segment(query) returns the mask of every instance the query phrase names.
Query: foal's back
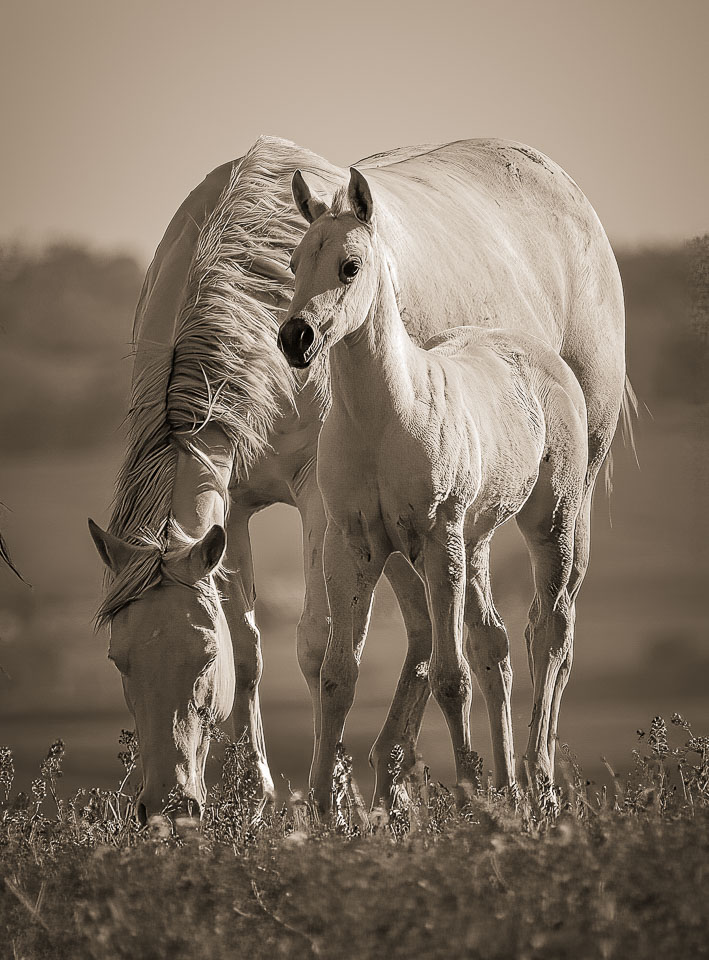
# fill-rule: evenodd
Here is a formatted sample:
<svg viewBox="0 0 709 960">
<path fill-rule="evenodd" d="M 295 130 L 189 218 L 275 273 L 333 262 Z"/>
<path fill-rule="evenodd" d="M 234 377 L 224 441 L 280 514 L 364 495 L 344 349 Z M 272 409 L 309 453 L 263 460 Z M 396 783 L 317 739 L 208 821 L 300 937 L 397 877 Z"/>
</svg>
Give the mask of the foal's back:
<svg viewBox="0 0 709 960">
<path fill-rule="evenodd" d="M 441 406 L 445 416 L 438 436 L 443 438 L 452 433 L 464 442 L 461 425 L 466 423 L 470 441 L 469 451 L 459 449 L 458 455 L 463 471 L 471 461 L 471 449 L 479 462 L 478 487 L 475 496 L 475 513 L 493 511 L 500 517 L 512 515 L 522 505 L 535 482 L 541 460 L 561 452 L 585 464 L 586 453 L 586 410 L 583 392 L 571 369 L 555 351 L 542 341 L 524 333 L 463 326 L 438 335 L 426 344 L 422 354 L 428 366 L 441 369 L 446 396 Z M 454 449 L 440 450 L 441 459 L 455 454 Z"/>
</svg>

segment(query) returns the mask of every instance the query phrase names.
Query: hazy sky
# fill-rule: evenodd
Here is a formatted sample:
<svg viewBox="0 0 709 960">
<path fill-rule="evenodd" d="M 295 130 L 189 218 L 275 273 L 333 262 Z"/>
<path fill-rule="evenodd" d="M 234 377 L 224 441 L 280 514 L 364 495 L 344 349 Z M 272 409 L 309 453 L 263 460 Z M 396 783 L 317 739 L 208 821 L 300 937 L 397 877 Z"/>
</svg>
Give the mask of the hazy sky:
<svg viewBox="0 0 709 960">
<path fill-rule="evenodd" d="M 212 167 L 242 154 L 261 132 L 288 137 L 342 165 L 395 145 L 483 136 L 507 137 L 533 144 L 564 166 L 591 199 L 615 244 L 675 241 L 709 229 L 707 123 L 709 8 L 708 0 L 493 0 L 346 0 L 229 0 L 4 0 L 0 46 L 1 149 L 0 236 L 32 242 L 68 236 L 149 256 L 184 196 Z"/>
</svg>

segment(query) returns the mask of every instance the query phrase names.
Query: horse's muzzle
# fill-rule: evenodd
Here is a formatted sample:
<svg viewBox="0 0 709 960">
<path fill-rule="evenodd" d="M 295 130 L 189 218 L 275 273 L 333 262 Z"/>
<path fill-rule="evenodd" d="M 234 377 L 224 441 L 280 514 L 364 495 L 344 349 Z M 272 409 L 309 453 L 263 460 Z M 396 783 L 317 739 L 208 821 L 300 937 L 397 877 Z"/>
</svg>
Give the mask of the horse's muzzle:
<svg viewBox="0 0 709 960">
<path fill-rule="evenodd" d="M 278 346 L 292 367 L 301 369 L 309 366 L 322 345 L 322 341 L 314 327 L 302 316 L 291 317 L 281 328 L 278 337 Z"/>
</svg>

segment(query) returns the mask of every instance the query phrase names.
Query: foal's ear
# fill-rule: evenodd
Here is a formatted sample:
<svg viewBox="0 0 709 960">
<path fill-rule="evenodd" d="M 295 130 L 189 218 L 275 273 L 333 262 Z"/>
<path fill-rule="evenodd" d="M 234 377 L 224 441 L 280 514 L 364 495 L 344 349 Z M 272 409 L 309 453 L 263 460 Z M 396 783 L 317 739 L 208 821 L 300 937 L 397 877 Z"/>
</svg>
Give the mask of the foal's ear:
<svg viewBox="0 0 709 960">
<path fill-rule="evenodd" d="M 292 192 L 295 203 L 300 213 L 309 223 L 313 222 L 329 210 L 328 205 L 321 199 L 311 192 L 300 170 L 296 170 L 293 176 L 292 183 Z"/>
<path fill-rule="evenodd" d="M 222 526 L 215 524 L 191 549 L 186 559 L 189 582 L 196 583 L 211 574 L 222 560 L 226 547 L 226 532 Z"/>
<path fill-rule="evenodd" d="M 352 210 L 359 221 L 367 225 L 373 224 L 374 216 L 374 205 L 372 195 L 367 180 L 356 168 L 350 167 L 350 180 L 348 190 L 348 197 Z"/>
<path fill-rule="evenodd" d="M 105 531 L 89 518 L 88 523 L 90 534 L 103 561 L 115 574 L 119 573 L 133 557 L 157 552 L 157 548 L 131 544 Z"/>
</svg>

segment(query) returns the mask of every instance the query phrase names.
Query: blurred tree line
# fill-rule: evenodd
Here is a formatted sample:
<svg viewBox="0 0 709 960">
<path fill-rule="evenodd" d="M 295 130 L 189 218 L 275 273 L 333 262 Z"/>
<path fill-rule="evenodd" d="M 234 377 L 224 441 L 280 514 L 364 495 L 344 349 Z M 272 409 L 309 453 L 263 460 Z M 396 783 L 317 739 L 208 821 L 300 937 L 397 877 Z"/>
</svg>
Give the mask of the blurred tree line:
<svg viewBox="0 0 709 960">
<path fill-rule="evenodd" d="M 97 445 L 113 439 L 125 413 L 129 395 L 132 318 L 145 269 L 130 255 L 99 254 L 80 245 L 55 244 L 36 254 L 17 246 L 0 248 L 0 448 L 4 453 Z"/>
<path fill-rule="evenodd" d="M 0 247 L 0 448 L 4 454 L 63 448 L 67 449 L 113 443 L 127 407 L 131 367 L 130 348 L 132 320 L 145 268 L 129 255 L 97 253 L 79 244 L 55 244 L 38 253 L 16 246 Z M 682 247 L 618 253 L 625 291 L 628 329 L 628 368 L 637 393 L 653 412 L 667 404 L 701 404 L 709 399 L 706 358 L 709 323 L 709 235 Z"/>
</svg>

